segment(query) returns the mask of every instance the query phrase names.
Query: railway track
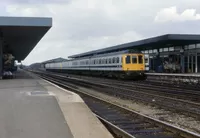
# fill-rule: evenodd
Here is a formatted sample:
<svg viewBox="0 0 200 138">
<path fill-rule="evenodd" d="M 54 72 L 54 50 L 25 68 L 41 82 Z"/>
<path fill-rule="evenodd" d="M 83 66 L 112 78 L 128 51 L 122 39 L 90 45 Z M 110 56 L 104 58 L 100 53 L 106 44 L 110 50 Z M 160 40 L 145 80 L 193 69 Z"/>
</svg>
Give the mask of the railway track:
<svg viewBox="0 0 200 138">
<path fill-rule="evenodd" d="M 161 95 L 167 97 L 171 97 L 173 98 L 186 100 L 196 102 L 200 102 L 200 93 L 199 91 L 189 90 L 185 90 L 181 88 L 176 88 L 163 85 L 159 85 L 149 84 L 149 83 L 145 81 L 133 82 L 127 82 L 114 80 L 96 79 L 97 80 L 93 79 L 90 78 L 86 80 L 89 80 L 98 83 L 98 82 L 104 84 L 113 85 L 127 88 L 133 90 L 138 91 L 144 93 L 148 94 L 147 95 L 151 94 L 152 95 Z"/>
<path fill-rule="evenodd" d="M 179 77 L 175 76 L 167 76 L 161 75 L 163 76 L 156 75 L 156 76 L 148 74 L 147 81 L 150 83 L 158 84 L 162 84 L 170 86 L 181 87 L 186 89 L 197 90 L 200 88 L 200 78 L 198 77 L 195 78 L 194 76 L 190 77 L 188 76 L 187 78 L 186 76 L 182 77 L 178 76 Z"/>
<path fill-rule="evenodd" d="M 160 95 L 173 98 L 186 100 L 196 102 L 200 102 L 200 94 L 199 89 L 197 89 L 193 87 L 192 88 L 188 87 L 183 87 L 176 85 L 171 85 L 164 83 L 160 83 L 149 81 L 125 81 L 102 78 L 88 77 L 86 76 L 70 75 L 71 77 L 84 79 L 97 82 L 114 85 L 118 85 L 123 86 L 127 88 L 129 88 L 133 90 L 140 91 L 148 93 Z M 59 74 L 62 75 L 67 75 L 65 74 Z"/>
<path fill-rule="evenodd" d="M 200 135 L 177 127 L 161 121 L 147 116 L 129 109 L 115 104 L 113 103 L 97 97 L 86 92 L 80 90 L 78 86 L 71 83 L 70 83 L 62 78 L 55 77 L 42 74 L 40 74 L 43 78 L 52 82 L 67 89 L 71 90 L 79 94 L 84 99 L 86 103 L 97 116 L 101 120 L 115 133 L 116 137 L 120 136 L 126 138 L 180 138 L 199 138 L 200 136 Z M 89 87 L 88 84 L 87 87 Z"/>
<path fill-rule="evenodd" d="M 78 80 L 86 83 L 93 84 L 103 86 L 95 89 L 106 92 L 109 90 L 111 90 L 107 93 L 117 96 L 119 96 L 133 100 L 137 100 L 145 102 L 149 104 L 150 103 L 154 105 L 159 105 L 163 107 L 170 108 L 171 108 L 171 110 L 185 112 L 195 117 L 199 117 L 200 115 L 200 108 L 199 110 L 200 103 L 198 103 L 200 97 L 200 93 L 198 92 L 188 91 L 184 92 L 183 90 L 179 89 L 177 91 L 176 87 L 175 89 L 167 87 L 163 87 L 148 85 L 142 84 L 135 82 L 124 83 L 120 81 L 114 80 L 95 79 L 87 77 L 86 81 L 84 76 L 83 80 Z M 185 107 L 184 109 L 181 107 Z M 191 102 L 194 101 L 196 102 Z"/>
<path fill-rule="evenodd" d="M 51 74 L 52 75 L 65 81 L 70 81 L 71 83 L 73 82 L 74 84 L 86 87 L 91 87 L 96 90 L 101 91 L 107 94 L 115 96 L 126 99 L 137 101 L 145 103 L 149 105 L 152 105 L 161 108 L 165 108 L 163 109 L 168 110 L 178 113 L 176 112 L 181 113 L 185 115 L 194 117 L 199 119 L 200 115 L 200 103 L 192 102 L 185 100 L 178 99 L 164 96 L 149 93 L 150 91 L 145 92 L 141 91 L 142 89 L 142 87 L 140 91 L 138 91 L 125 87 L 123 87 L 122 84 L 118 84 L 116 85 L 112 82 L 108 84 L 107 82 L 103 82 L 94 80 L 85 80 L 77 78 L 69 78 L 61 75 Z"/>
</svg>

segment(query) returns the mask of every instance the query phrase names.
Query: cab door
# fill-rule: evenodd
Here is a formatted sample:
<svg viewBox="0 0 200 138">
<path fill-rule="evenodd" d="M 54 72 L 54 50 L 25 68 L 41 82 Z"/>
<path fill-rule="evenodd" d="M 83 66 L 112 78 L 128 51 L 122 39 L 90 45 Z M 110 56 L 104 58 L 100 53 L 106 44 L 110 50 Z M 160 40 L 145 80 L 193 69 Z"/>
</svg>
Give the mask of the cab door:
<svg viewBox="0 0 200 138">
<path fill-rule="evenodd" d="M 135 69 L 134 64 L 132 64 L 132 55 L 130 54 L 126 54 L 128 55 L 123 55 L 123 70 L 126 71 L 130 71 L 135 70 L 134 67 Z M 137 56 L 136 58 L 136 65 L 137 63 Z"/>
</svg>

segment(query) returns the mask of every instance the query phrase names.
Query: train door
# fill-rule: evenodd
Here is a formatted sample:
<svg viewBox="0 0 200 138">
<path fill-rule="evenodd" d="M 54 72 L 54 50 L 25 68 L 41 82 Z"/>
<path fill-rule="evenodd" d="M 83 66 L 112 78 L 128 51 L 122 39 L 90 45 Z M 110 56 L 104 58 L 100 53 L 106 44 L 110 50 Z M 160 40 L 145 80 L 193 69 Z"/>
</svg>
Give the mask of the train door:
<svg viewBox="0 0 200 138">
<path fill-rule="evenodd" d="M 132 60 L 131 55 L 123 55 L 123 65 L 122 63 L 123 67 L 123 70 L 132 70 L 132 64 L 131 66 Z M 136 60 L 137 62 L 137 59 Z"/>
</svg>

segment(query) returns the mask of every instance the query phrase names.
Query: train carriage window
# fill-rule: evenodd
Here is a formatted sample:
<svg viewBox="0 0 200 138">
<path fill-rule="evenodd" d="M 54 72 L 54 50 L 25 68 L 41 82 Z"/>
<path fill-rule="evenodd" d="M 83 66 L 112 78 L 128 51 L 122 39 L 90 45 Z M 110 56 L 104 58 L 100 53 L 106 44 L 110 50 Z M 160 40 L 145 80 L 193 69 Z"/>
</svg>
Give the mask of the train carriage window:
<svg viewBox="0 0 200 138">
<path fill-rule="evenodd" d="M 137 56 L 132 56 L 132 63 L 134 63 L 132 64 L 137 63 Z"/>
<path fill-rule="evenodd" d="M 130 55 L 127 55 L 126 58 L 126 64 L 130 64 L 131 63 L 131 59 Z"/>
<path fill-rule="evenodd" d="M 109 64 L 112 62 L 110 57 L 109 60 Z"/>
<path fill-rule="evenodd" d="M 115 63 L 115 57 L 112 58 L 112 63 Z"/>
<path fill-rule="evenodd" d="M 119 63 L 119 57 L 116 58 L 116 63 Z"/>
<path fill-rule="evenodd" d="M 99 64 L 101 64 L 101 59 L 99 59 Z"/>
<path fill-rule="evenodd" d="M 138 57 L 138 63 L 141 64 L 143 63 L 143 57 L 144 56 L 140 55 Z"/>
</svg>

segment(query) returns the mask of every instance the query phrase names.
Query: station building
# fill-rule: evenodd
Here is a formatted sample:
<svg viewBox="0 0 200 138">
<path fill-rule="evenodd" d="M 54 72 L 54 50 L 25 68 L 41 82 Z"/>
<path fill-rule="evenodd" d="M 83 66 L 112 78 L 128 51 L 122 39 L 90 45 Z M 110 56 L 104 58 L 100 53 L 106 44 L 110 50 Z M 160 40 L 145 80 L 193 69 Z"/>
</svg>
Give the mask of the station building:
<svg viewBox="0 0 200 138">
<path fill-rule="evenodd" d="M 168 34 L 160 36 L 137 41 L 118 45 L 110 47 L 83 53 L 70 56 L 68 57 L 71 58 L 80 58 L 82 57 L 95 55 L 113 52 L 123 51 L 124 50 L 135 51 L 139 51 L 143 53 L 149 57 L 145 60 L 148 64 L 150 73 L 151 72 L 168 72 L 189 73 L 199 73 L 200 71 L 200 35 L 192 34 Z"/>
</svg>

